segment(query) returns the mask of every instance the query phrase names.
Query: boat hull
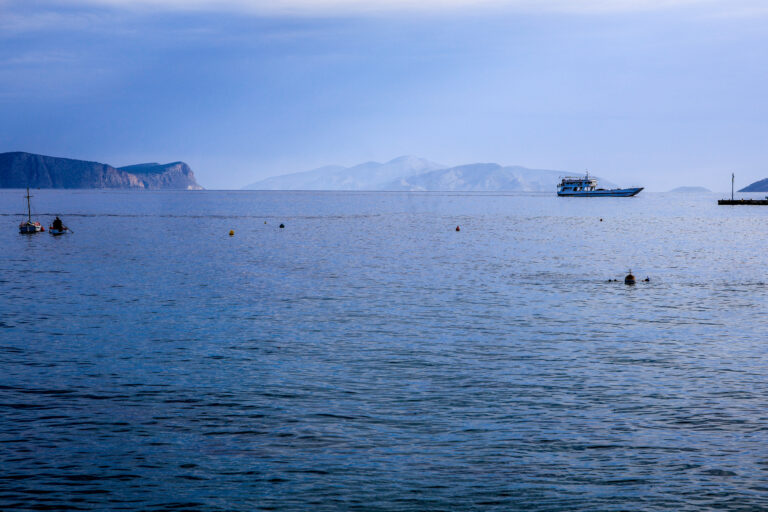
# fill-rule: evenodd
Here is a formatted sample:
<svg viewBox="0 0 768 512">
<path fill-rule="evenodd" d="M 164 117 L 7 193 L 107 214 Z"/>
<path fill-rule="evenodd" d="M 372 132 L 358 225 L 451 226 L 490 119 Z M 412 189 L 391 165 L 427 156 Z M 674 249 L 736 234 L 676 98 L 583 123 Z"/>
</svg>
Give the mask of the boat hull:
<svg viewBox="0 0 768 512">
<path fill-rule="evenodd" d="M 37 222 L 33 223 L 25 222 L 19 225 L 19 230 L 20 234 L 34 234 L 42 231 L 42 226 Z"/>
<path fill-rule="evenodd" d="M 637 188 L 620 189 L 602 190 L 583 191 L 571 192 L 558 192 L 558 196 L 577 197 L 630 197 L 635 195 L 642 191 L 644 187 Z"/>
<path fill-rule="evenodd" d="M 49 227 L 49 229 L 48 231 L 51 235 L 56 236 L 62 235 L 67 233 L 68 232 L 67 228 L 63 229 L 64 230 L 59 230 Z"/>
</svg>

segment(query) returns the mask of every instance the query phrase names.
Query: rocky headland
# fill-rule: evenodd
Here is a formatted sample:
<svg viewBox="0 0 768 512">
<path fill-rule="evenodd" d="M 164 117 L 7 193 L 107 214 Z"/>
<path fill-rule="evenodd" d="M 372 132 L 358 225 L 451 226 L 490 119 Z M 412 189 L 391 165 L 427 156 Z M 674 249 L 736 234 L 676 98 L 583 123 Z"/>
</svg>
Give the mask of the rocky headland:
<svg viewBox="0 0 768 512">
<path fill-rule="evenodd" d="M 133 189 L 157 189 L 202 190 L 189 166 L 183 162 L 175 162 L 166 164 L 148 163 L 117 168 L 102 163 L 41 155 L 21 152 L 0 153 L 0 188 L 56 188 L 79 189 L 104 188 Z"/>
</svg>

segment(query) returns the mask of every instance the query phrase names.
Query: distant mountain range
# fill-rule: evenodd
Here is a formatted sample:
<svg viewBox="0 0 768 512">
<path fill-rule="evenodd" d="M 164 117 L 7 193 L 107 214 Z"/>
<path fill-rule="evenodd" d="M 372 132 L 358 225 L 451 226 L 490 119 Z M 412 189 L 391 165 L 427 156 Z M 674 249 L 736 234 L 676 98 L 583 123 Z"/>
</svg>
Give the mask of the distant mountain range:
<svg viewBox="0 0 768 512">
<path fill-rule="evenodd" d="M 101 163 L 63 158 L 20 152 L 0 153 L 0 188 L 76 188 L 167 189 L 202 190 L 201 186 L 197 183 L 193 172 L 185 162 L 175 162 L 166 164 L 146 163 L 117 168 Z"/>
<path fill-rule="evenodd" d="M 768 192 L 768 178 L 766 178 L 753 183 L 739 190 L 739 192 Z"/>
<path fill-rule="evenodd" d="M 244 189 L 269 190 L 384 190 L 393 182 L 445 167 L 445 166 L 420 158 L 403 156 L 385 163 L 367 162 L 352 167 L 332 166 L 327 166 L 308 171 L 273 177 L 248 185 Z"/>
<path fill-rule="evenodd" d="M 377 190 L 412 191 L 554 191 L 560 177 L 569 173 L 562 171 L 533 169 L 517 166 L 504 166 L 494 163 L 479 163 L 449 167 L 425 159 L 409 156 L 403 156 L 385 163 L 369 162 L 351 167 L 329 166 L 307 171 L 269 178 L 243 187 L 252 190 Z M 600 187 L 613 188 L 615 184 L 600 179 Z"/>
</svg>

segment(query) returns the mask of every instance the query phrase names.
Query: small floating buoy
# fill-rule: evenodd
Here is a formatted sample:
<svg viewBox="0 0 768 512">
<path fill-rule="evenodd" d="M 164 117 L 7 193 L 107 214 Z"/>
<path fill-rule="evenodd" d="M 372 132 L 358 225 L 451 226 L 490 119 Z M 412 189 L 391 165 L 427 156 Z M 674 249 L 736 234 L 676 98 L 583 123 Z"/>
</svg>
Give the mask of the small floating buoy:
<svg viewBox="0 0 768 512">
<path fill-rule="evenodd" d="M 229 236 L 234 236 L 235 232 L 234 234 L 234 230 L 230 230 L 229 232 Z"/>
<path fill-rule="evenodd" d="M 601 222 L 603 222 L 603 219 L 601 218 L 598 220 Z"/>
<path fill-rule="evenodd" d="M 460 231 L 460 227 L 457 225 L 455 229 L 455 231 L 459 232 Z"/>
<path fill-rule="evenodd" d="M 284 227 L 285 229 L 285 225 L 281 223 L 279 226 L 279 228 L 283 229 Z"/>
<path fill-rule="evenodd" d="M 267 221 L 264 221 L 265 226 L 267 223 Z"/>
<path fill-rule="evenodd" d="M 644 282 L 650 282 L 650 278 L 648 277 L 647 276 L 644 280 Z"/>
<path fill-rule="evenodd" d="M 629 272 L 627 276 L 625 277 L 624 281 L 625 285 L 634 285 L 636 281 L 635 280 L 635 276 L 631 273 L 630 269 Z"/>
</svg>

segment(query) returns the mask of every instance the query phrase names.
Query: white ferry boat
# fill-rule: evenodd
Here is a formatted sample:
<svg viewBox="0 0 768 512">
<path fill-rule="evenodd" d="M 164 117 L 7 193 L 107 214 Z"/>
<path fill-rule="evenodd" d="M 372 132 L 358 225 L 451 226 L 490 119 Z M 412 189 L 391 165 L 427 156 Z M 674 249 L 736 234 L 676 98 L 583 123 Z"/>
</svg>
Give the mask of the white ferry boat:
<svg viewBox="0 0 768 512">
<path fill-rule="evenodd" d="M 588 173 L 583 177 L 563 177 L 558 185 L 557 196 L 580 196 L 589 197 L 598 196 L 621 197 L 629 197 L 637 194 L 645 187 L 621 189 L 607 189 L 597 188 L 597 179 L 589 177 Z"/>
</svg>

